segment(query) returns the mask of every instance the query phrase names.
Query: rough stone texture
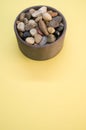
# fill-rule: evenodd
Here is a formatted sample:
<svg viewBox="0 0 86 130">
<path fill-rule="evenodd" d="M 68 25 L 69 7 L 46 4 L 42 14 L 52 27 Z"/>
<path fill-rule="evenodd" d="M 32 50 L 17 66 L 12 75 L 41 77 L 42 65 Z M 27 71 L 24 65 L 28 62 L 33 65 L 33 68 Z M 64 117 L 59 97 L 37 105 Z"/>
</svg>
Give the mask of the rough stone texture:
<svg viewBox="0 0 86 130">
<path fill-rule="evenodd" d="M 35 21 L 35 22 L 39 22 L 40 19 L 42 19 L 42 16 L 40 16 L 36 18 Z"/>
</svg>

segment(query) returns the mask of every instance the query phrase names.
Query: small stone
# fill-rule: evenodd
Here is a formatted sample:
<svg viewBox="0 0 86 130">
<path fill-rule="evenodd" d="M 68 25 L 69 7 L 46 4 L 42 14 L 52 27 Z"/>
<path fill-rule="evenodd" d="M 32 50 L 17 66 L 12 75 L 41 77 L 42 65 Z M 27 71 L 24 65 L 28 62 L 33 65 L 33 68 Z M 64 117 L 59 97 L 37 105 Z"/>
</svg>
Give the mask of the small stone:
<svg viewBox="0 0 86 130">
<path fill-rule="evenodd" d="M 31 36 L 29 32 L 27 31 L 23 33 L 23 37 L 26 38 Z"/>
<path fill-rule="evenodd" d="M 18 23 L 17 28 L 18 30 L 24 32 L 25 30 L 25 24 L 23 22 L 19 22 L 21 23 Z"/>
<path fill-rule="evenodd" d="M 51 15 L 50 14 L 46 12 L 47 13 L 43 13 L 43 19 L 46 21 L 51 21 L 52 19 Z"/>
<path fill-rule="evenodd" d="M 28 22 L 25 26 L 25 30 L 28 31 L 31 29 L 31 26 Z"/>
<path fill-rule="evenodd" d="M 35 41 L 37 44 L 41 42 L 42 38 L 43 37 L 39 34 L 35 34 L 34 39 L 35 37 Z"/>
<path fill-rule="evenodd" d="M 52 19 L 56 21 L 59 23 L 62 21 L 62 16 L 57 16 Z"/>
<path fill-rule="evenodd" d="M 29 21 L 31 17 L 31 14 L 29 12 L 25 14 L 25 16 Z"/>
<path fill-rule="evenodd" d="M 48 39 L 46 38 L 48 37 L 44 36 L 43 37 L 40 43 L 38 44 L 41 45 L 42 45 L 42 46 L 46 44 Z"/>
<path fill-rule="evenodd" d="M 43 20 L 40 19 L 39 23 L 39 27 L 40 29 L 45 35 L 49 35 L 46 25 Z"/>
<path fill-rule="evenodd" d="M 22 23 L 25 17 L 25 13 L 21 13 L 19 17 L 19 19 Z"/>
<path fill-rule="evenodd" d="M 64 27 L 64 24 L 62 23 L 59 24 Z"/>
<path fill-rule="evenodd" d="M 29 19 L 29 24 L 30 26 L 35 27 L 37 26 L 37 22 L 36 24 L 35 20 L 31 19 L 30 21 Z"/>
<path fill-rule="evenodd" d="M 58 38 L 60 36 L 60 32 L 59 31 L 55 31 L 55 36 Z"/>
<path fill-rule="evenodd" d="M 58 14 L 58 12 L 54 12 L 51 10 L 48 11 L 48 12 L 52 17 L 56 17 Z"/>
<path fill-rule="evenodd" d="M 38 34 L 42 35 L 43 37 L 43 34 L 41 30 L 40 31 L 39 27 L 36 28 Z"/>
<path fill-rule="evenodd" d="M 53 27 L 48 27 L 48 32 L 52 34 L 56 31 L 55 30 Z"/>
<path fill-rule="evenodd" d="M 48 42 L 51 43 L 55 41 L 56 39 L 55 35 L 51 34 L 48 36 Z"/>
<path fill-rule="evenodd" d="M 27 44 L 34 44 L 35 41 L 33 37 L 27 37 L 26 40 L 25 40 Z"/>
<path fill-rule="evenodd" d="M 54 19 L 52 20 L 48 23 L 48 26 L 50 26 L 54 28 L 58 27 L 59 25 L 59 23 L 55 20 Z"/>
<path fill-rule="evenodd" d="M 28 19 L 26 18 L 24 18 L 24 23 L 27 24 L 28 23 Z"/>
<path fill-rule="evenodd" d="M 23 38 L 23 32 L 19 32 L 20 37 Z"/>
<path fill-rule="evenodd" d="M 64 28 L 65 27 L 60 25 L 57 29 L 59 32 L 63 31 Z"/>
<path fill-rule="evenodd" d="M 34 28 L 30 30 L 30 33 L 33 37 L 37 32 L 38 31 Z"/>
<path fill-rule="evenodd" d="M 42 19 L 42 16 L 40 16 L 36 18 L 35 21 L 35 22 L 39 22 L 40 19 Z"/>
<path fill-rule="evenodd" d="M 33 18 L 41 16 L 42 12 L 41 14 L 41 11 L 38 10 L 36 11 L 32 14 L 32 17 L 35 17 Z"/>
<path fill-rule="evenodd" d="M 47 7 L 44 6 L 39 9 L 39 10 L 42 14 L 46 12 L 47 12 Z"/>
<path fill-rule="evenodd" d="M 29 13 L 32 15 L 36 10 L 32 8 L 32 9 L 29 10 Z"/>
</svg>

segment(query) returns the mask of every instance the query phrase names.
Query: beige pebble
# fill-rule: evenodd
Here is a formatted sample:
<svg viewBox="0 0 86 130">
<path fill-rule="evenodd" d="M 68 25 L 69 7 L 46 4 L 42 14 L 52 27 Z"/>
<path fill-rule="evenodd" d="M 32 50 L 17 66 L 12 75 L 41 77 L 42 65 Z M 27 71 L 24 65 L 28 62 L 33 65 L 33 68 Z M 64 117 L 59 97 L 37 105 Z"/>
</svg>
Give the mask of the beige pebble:
<svg viewBox="0 0 86 130">
<path fill-rule="evenodd" d="M 35 41 L 37 44 L 41 42 L 42 38 L 43 37 L 39 34 L 35 34 L 34 39 L 35 37 Z"/>
<path fill-rule="evenodd" d="M 27 24 L 28 23 L 28 19 L 26 18 L 24 18 L 24 23 Z"/>
<path fill-rule="evenodd" d="M 38 10 L 36 11 L 32 14 L 32 17 L 36 17 L 41 16 L 42 13 L 40 13 L 42 12 Z"/>
<path fill-rule="evenodd" d="M 47 27 L 44 21 L 40 19 L 39 23 L 39 27 L 42 32 L 46 35 L 49 35 L 47 28 Z"/>
<path fill-rule="evenodd" d="M 32 8 L 32 9 L 29 10 L 29 13 L 32 15 L 36 10 Z"/>
<path fill-rule="evenodd" d="M 58 14 L 58 12 L 54 12 L 51 10 L 48 11 L 48 12 L 52 17 L 56 17 Z"/>
<path fill-rule="evenodd" d="M 52 34 L 56 31 L 55 30 L 53 27 L 48 27 L 48 32 Z"/>
<path fill-rule="evenodd" d="M 38 26 L 36 25 L 38 24 L 34 21 L 36 20 L 31 19 L 30 21 L 29 19 L 29 25 L 33 26 L 34 27 Z"/>
<path fill-rule="evenodd" d="M 25 41 L 26 41 L 26 43 L 30 44 L 34 44 L 34 42 L 35 42 L 33 37 L 27 37 Z"/>
<path fill-rule="evenodd" d="M 40 16 L 36 18 L 35 21 L 35 22 L 39 22 L 40 19 L 42 19 L 42 16 Z"/>
<path fill-rule="evenodd" d="M 38 31 L 34 28 L 30 30 L 30 33 L 33 37 L 37 32 Z"/>
<path fill-rule="evenodd" d="M 25 30 L 25 24 L 23 22 L 19 22 L 21 23 L 18 23 L 17 28 L 18 30 L 24 32 Z"/>
<path fill-rule="evenodd" d="M 19 19 L 22 23 L 25 17 L 25 13 L 21 13 L 19 17 Z"/>
<path fill-rule="evenodd" d="M 52 19 L 51 15 L 48 13 L 44 13 L 43 15 L 43 19 L 46 21 L 51 21 Z"/>
</svg>

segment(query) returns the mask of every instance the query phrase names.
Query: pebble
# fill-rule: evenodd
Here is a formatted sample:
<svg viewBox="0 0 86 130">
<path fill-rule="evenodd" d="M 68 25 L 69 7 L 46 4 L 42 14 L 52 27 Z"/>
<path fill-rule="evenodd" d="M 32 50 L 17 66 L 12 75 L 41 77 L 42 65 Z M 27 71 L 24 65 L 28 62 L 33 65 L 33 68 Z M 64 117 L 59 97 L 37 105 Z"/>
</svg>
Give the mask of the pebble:
<svg viewBox="0 0 86 130">
<path fill-rule="evenodd" d="M 46 25 L 43 20 L 40 19 L 39 23 L 39 27 L 40 29 L 45 35 L 49 35 Z"/>
<path fill-rule="evenodd" d="M 29 13 L 32 15 L 36 10 L 32 8 L 32 9 L 29 10 Z"/>
<path fill-rule="evenodd" d="M 24 18 L 24 23 L 27 24 L 28 23 L 28 19 L 26 18 Z"/>
<path fill-rule="evenodd" d="M 37 10 L 33 13 L 32 14 L 33 17 L 37 17 L 40 16 L 46 12 L 47 12 L 47 7 L 44 6 L 42 7 L 38 10 Z"/>
<path fill-rule="evenodd" d="M 37 32 L 38 31 L 34 28 L 30 30 L 30 33 L 33 37 Z"/>
<path fill-rule="evenodd" d="M 23 32 L 19 32 L 20 37 L 23 38 Z"/>
<path fill-rule="evenodd" d="M 59 32 L 63 31 L 64 28 L 65 27 L 60 25 L 57 29 Z"/>
<path fill-rule="evenodd" d="M 41 14 L 41 11 L 38 10 L 36 11 L 33 13 L 32 12 L 32 17 L 36 17 L 41 16 L 42 12 Z"/>
<path fill-rule="evenodd" d="M 26 41 L 26 43 L 30 44 L 34 44 L 35 41 L 33 37 L 27 37 L 25 41 Z"/>
<path fill-rule="evenodd" d="M 59 23 L 62 21 L 62 16 L 57 16 L 52 19 L 56 21 Z"/>
<path fill-rule="evenodd" d="M 36 18 L 35 21 L 35 22 L 39 22 L 40 19 L 42 19 L 42 16 L 40 16 Z"/>
<path fill-rule="evenodd" d="M 23 33 L 23 38 L 26 38 L 31 36 L 29 32 L 27 31 Z"/>
<path fill-rule="evenodd" d="M 48 26 L 50 26 L 54 28 L 55 28 L 59 26 L 59 22 L 55 21 L 57 20 L 52 19 L 48 24 Z"/>
<path fill-rule="evenodd" d="M 25 30 L 28 31 L 32 28 L 31 27 L 29 23 L 28 22 L 25 26 Z"/>
<path fill-rule="evenodd" d="M 19 22 L 21 23 L 18 23 L 17 28 L 19 31 L 24 32 L 25 30 L 25 24 L 23 22 Z"/>
<path fill-rule="evenodd" d="M 25 14 L 25 16 L 29 21 L 31 17 L 31 14 L 29 12 Z"/>
<path fill-rule="evenodd" d="M 56 39 L 55 35 L 51 34 L 48 36 L 48 42 L 50 43 L 55 41 Z"/>
<path fill-rule="evenodd" d="M 43 15 L 43 13 L 47 12 L 47 7 L 44 6 L 42 7 L 37 11 L 40 11 Z"/>
<path fill-rule="evenodd" d="M 47 13 L 43 13 L 43 19 L 46 21 L 51 21 L 52 19 L 51 15 L 50 14 L 46 12 Z"/>
<path fill-rule="evenodd" d="M 48 27 L 48 32 L 52 34 L 56 31 L 55 30 L 53 27 Z"/>
<path fill-rule="evenodd" d="M 46 38 L 48 37 L 44 36 L 43 37 L 40 43 L 38 44 L 41 45 L 42 45 L 42 46 L 46 44 L 48 39 Z"/>
<path fill-rule="evenodd" d="M 38 34 L 42 35 L 43 37 L 43 34 L 39 28 L 37 27 L 36 29 Z"/>
<path fill-rule="evenodd" d="M 31 19 L 30 21 L 29 19 L 29 24 L 30 26 L 35 27 L 37 26 L 37 22 L 36 24 L 35 20 Z"/>
<path fill-rule="evenodd" d="M 55 31 L 55 36 L 58 38 L 60 36 L 60 32 L 59 31 Z"/>
<path fill-rule="evenodd" d="M 42 38 L 43 37 L 39 34 L 35 34 L 34 38 L 36 43 L 37 43 L 37 44 L 41 42 Z"/>
<path fill-rule="evenodd" d="M 48 11 L 48 12 L 52 17 L 56 17 L 58 14 L 58 12 L 54 12 L 51 10 Z"/>
<path fill-rule="evenodd" d="M 19 19 L 22 23 L 25 17 L 25 13 L 21 13 L 19 17 Z"/>
</svg>

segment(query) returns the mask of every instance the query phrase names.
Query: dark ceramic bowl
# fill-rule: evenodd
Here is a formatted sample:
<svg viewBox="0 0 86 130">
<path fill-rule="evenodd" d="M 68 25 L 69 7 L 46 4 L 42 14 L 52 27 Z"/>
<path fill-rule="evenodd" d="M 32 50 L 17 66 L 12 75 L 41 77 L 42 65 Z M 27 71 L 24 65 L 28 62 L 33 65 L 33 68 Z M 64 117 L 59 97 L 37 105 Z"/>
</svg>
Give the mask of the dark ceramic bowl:
<svg viewBox="0 0 86 130">
<path fill-rule="evenodd" d="M 27 46 L 24 40 L 22 40 L 18 33 L 16 26 L 16 21 L 18 20 L 19 16 L 22 12 L 26 12 L 30 9 L 32 8 L 37 9 L 38 9 L 43 6 L 45 5 L 40 5 L 42 6 L 34 6 L 26 9 L 21 12 L 17 17 L 14 24 L 14 29 L 18 43 L 20 49 L 23 53 L 23 54 L 32 59 L 37 60 L 46 60 L 51 58 L 57 55 L 61 50 L 63 46 L 64 39 L 66 31 L 66 25 L 67 27 L 66 22 L 66 21 L 63 15 L 57 10 L 51 7 L 47 6 L 46 7 L 50 10 L 52 10 L 58 12 L 60 16 L 62 16 L 63 19 L 64 29 L 61 35 L 55 42 L 48 44 L 46 44 L 42 46 L 36 45 L 38 46 L 33 45 L 29 45 L 29 43 Z"/>
</svg>

